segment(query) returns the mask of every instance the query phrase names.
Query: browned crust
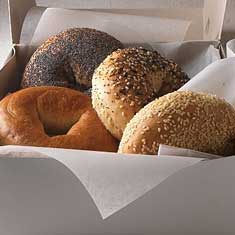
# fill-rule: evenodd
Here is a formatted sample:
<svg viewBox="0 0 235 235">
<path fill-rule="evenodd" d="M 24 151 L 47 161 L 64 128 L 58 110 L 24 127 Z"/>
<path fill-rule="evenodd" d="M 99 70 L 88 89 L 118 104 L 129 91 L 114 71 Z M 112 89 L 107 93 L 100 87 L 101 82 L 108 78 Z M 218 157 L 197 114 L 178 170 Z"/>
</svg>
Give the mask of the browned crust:
<svg viewBox="0 0 235 235">
<path fill-rule="evenodd" d="M 37 49 L 26 66 L 21 85 L 22 88 L 37 86 L 59 86 L 77 89 L 82 91 L 91 88 L 91 78 L 96 67 L 110 54 L 118 48 L 123 48 L 123 45 L 116 39 L 108 34 L 94 29 L 84 28 L 72 28 L 58 34 L 50 38 Z"/>
<path fill-rule="evenodd" d="M 128 124 L 124 132 L 119 148 L 119 153 L 127 153 L 150 154 L 156 155 L 160 144 L 164 144 L 172 146 L 185 148 L 224 156 L 234 154 L 235 124 L 235 111 L 232 106 L 223 100 L 208 94 L 178 91 L 164 96 L 152 102 L 139 111 Z"/>
<path fill-rule="evenodd" d="M 189 80 L 188 76 L 181 70 L 180 66 L 173 62 L 162 57 L 158 52 L 146 50 L 142 48 L 125 48 L 114 52 L 104 60 L 96 70 L 93 76 L 92 85 L 92 97 L 93 106 L 106 127 L 116 138 L 120 139 L 123 131 L 126 125 L 134 115 L 138 111 L 147 104 L 156 98 L 170 92 L 177 90 Z"/>
<path fill-rule="evenodd" d="M 1 145 L 23 145 L 49 147 L 103 151 L 117 151 L 118 144 L 116 139 L 107 131 L 92 107 L 90 98 L 86 95 L 80 92 L 71 89 L 59 87 L 34 87 L 21 90 L 6 97 L 0 103 L 0 141 Z"/>
</svg>

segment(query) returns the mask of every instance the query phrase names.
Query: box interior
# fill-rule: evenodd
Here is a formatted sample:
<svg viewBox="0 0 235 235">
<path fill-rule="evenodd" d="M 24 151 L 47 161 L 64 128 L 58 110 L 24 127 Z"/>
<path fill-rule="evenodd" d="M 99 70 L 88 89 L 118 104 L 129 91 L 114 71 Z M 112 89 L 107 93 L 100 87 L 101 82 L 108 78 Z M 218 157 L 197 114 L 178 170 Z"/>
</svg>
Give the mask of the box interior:
<svg viewBox="0 0 235 235">
<path fill-rule="evenodd" d="M 207 7 L 211 6 L 208 1 L 196 1 L 196 0 L 189 4 L 187 0 L 180 3 L 177 1 L 156 1 L 158 2 L 149 1 L 144 5 L 139 1 L 135 1 L 135 3 L 132 7 L 136 9 L 130 8 L 126 1 L 122 1 L 118 4 L 115 0 L 111 5 L 112 0 L 108 5 L 107 1 L 100 1 L 98 8 L 95 1 L 88 2 L 84 1 L 77 1 L 73 8 L 70 1 L 68 5 L 69 8 L 82 9 L 119 14 L 129 14 L 133 16 L 159 17 L 164 20 L 166 16 L 172 19 L 191 20 L 194 22 L 190 25 L 191 29 L 187 32 L 188 36 L 186 38 L 193 37 L 194 33 L 202 40 L 206 34 L 201 30 L 204 26 L 203 25 L 207 11 L 205 6 L 207 2 Z M 25 0 L 21 2 L 21 7 L 19 7 L 19 1 L 14 0 L 10 0 L 10 13 L 12 36 L 12 40 L 15 45 L 12 57 L 0 73 L 1 82 L 0 87 L 0 96 L 4 97 L 8 92 L 12 92 L 18 89 L 24 67 L 29 57 L 32 53 L 30 45 L 22 43 L 20 39 L 20 34 L 33 35 L 35 28 L 26 27 L 25 25 L 30 25 L 31 21 L 34 27 L 37 26 L 38 22 L 45 11 L 45 7 L 53 6 L 53 1 L 35 1 Z M 167 57 L 173 57 L 172 59 L 176 58 L 176 62 L 186 67 L 195 67 L 195 74 L 208 64 L 218 59 L 219 52 L 218 49 L 219 45 L 217 41 L 209 42 L 205 40 L 200 42 L 184 42 L 178 47 L 177 43 L 160 43 L 156 42 L 153 46 L 165 53 Z M 201 60 L 205 55 L 205 51 L 209 53 L 205 63 L 200 64 L 201 62 L 195 66 L 185 63 L 190 60 L 188 57 L 186 62 L 182 60 L 189 49 L 191 44 L 195 43 L 191 57 L 192 61 Z M 215 7 L 222 7 L 226 1 L 219 0 L 220 4 L 215 5 Z M 209 38 L 213 35 L 209 33 L 211 26 L 207 26 L 208 38 Z M 216 32 L 220 29 L 217 24 L 211 32 Z M 64 1 L 60 1 L 57 7 L 63 7 Z M 213 40 L 219 39 L 220 35 L 215 36 Z M 191 18 L 186 18 L 185 10 Z M 170 53 L 168 48 L 172 48 Z M 34 21 L 35 15 L 37 19 Z M 192 30 L 192 35 L 189 31 Z M 16 12 L 19 14 L 12 14 Z M 221 17 L 224 16 L 222 12 Z M 193 15 L 192 12 L 194 12 L 195 16 Z"/>
</svg>

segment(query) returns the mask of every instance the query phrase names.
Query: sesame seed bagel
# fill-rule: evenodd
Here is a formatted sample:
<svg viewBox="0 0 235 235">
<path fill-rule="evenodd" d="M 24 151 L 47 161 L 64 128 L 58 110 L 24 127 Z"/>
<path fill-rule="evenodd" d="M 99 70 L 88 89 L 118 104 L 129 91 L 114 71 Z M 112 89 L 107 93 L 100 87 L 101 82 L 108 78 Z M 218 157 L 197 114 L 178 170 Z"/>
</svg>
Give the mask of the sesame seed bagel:
<svg viewBox="0 0 235 235">
<path fill-rule="evenodd" d="M 152 102 L 139 111 L 128 124 L 124 132 L 119 148 L 119 153 L 131 153 L 156 155 L 160 144 L 165 144 L 171 146 L 179 147 L 224 156 L 232 154 L 234 149 L 233 142 L 235 138 L 235 111 L 232 106 L 223 100 L 208 94 L 181 91 L 177 91 L 164 96 Z"/>
<path fill-rule="evenodd" d="M 51 37 L 38 48 L 32 56 L 26 67 L 21 84 L 22 88 L 37 86 L 58 86 L 71 88 L 83 91 L 90 88 L 92 76 L 95 69 L 106 57 L 108 55 L 119 48 L 123 48 L 123 45 L 116 39 L 108 34 L 94 29 L 84 28 L 72 28 Z"/>
<path fill-rule="evenodd" d="M 92 107 L 91 100 L 88 96 L 80 92 L 71 89 L 59 87 L 33 87 L 18 91 L 4 98 L 0 103 L 0 145 L 19 145 L 76 149 L 116 152 L 118 147 L 117 141 L 105 128 Z"/>
<path fill-rule="evenodd" d="M 187 76 L 178 65 L 171 61 L 163 58 L 158 52 L 146 50 L 142 48 L 128 48 L 124 49 L 119 49 L 106 58 L 95 71 L 92 81 L 92 98 L 93 106 L 97 112 L 100 118 L 106 127 L 116 138 L 121 139 L 124 130 L 126 125 L 137 112 L 147 104 L 156 98 L 170 92 L 174 91 L 178 89 L 190 79 Z"/>
</svg>

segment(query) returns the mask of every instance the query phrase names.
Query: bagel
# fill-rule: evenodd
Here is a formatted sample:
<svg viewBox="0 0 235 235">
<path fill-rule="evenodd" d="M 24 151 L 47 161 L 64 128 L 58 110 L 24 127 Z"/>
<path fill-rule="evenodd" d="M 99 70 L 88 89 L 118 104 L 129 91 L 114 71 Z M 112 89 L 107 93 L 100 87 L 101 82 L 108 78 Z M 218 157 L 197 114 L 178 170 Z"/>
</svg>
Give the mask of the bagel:
<svg viewBox="0 0 235 235">
<path fill-rule="evenodd" d="M 46 147 L 64 148 L 69 149 L 76 149 L 117 152 L 118 142 L 105 128 L 92 107 L 90 97 L 80 92 L 71 89 L 59 87 L 34 87 L 21 90 L 7 96 L 0 103 L 0 145 L 20 145 Z"/>
<path fill-rule="evenodd" d="M 133 119 L 128 124 L 124 132 L 119 148 L 119 153 L 131 153 L 156 155 L 160 144 L 189 149 L 224 156 L 234 154 L 235 124 L 235 111 L 233 107 L 223 100 L 211 95 L 207 94 L 182 91 L 177 91 L 159 98 L 147 105 L 135 115 Z"/>
<path fill-rule="evenodd" d="M 32 56 L 27 65 L 24 72 L 21 87 L 24 88 L 38 86 L 60 86 L 84 91 L 90 88 L 92 76 L 95 69 L 105 58 L 115 50 L 119 48 L 123 48 L 123 45 L 113 37 L 103 32 L 87 28 L 72 28 L 51 37 L 38 48 Z"/>
<path fill-rule="evenodd" d="M 188 76 L 183 72 L 179 66 L 175 63 L 162 57 L 158 52 L 146 50 L 142 48 L 127 48 L 125 49 L 120 49 L 114 52 L 104 60 L 96 70 L 93 76 L 92 83 L 92 98 L 93 106 L 97 112 L 100 118 L 106 127 L 117 139 L 121 139 L 124 130 L 126 125 L 137 112 L 147 104 L 156 98 L 178 89 L 189 80 Z"/>
</svg>

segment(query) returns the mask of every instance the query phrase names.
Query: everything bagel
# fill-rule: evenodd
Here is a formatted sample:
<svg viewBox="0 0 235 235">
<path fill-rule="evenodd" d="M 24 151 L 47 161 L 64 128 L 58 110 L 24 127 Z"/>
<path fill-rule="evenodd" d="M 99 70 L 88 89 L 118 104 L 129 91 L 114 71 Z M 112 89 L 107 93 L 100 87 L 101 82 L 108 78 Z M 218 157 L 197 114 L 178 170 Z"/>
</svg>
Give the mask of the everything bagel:
<svg viewBox="0 0 235 235">
<path fill-rule="evenodd" d="M 139 110 L 154 99 L 178 89 L 190 79 L 187 76 L 176 63 L 173 62 L 162 57 L 158 52 L 146 50 L 142 48 L 128 48 L 124 49 L 121 49 L 114 52 L 104 60 L 96 70 L 93 76 L 92 83 L 92 98 L 93 106 L 102 121 L 106 127 L 117 139 L 121 139 L 124 130 L 126 125 Z"/>
</svg>

